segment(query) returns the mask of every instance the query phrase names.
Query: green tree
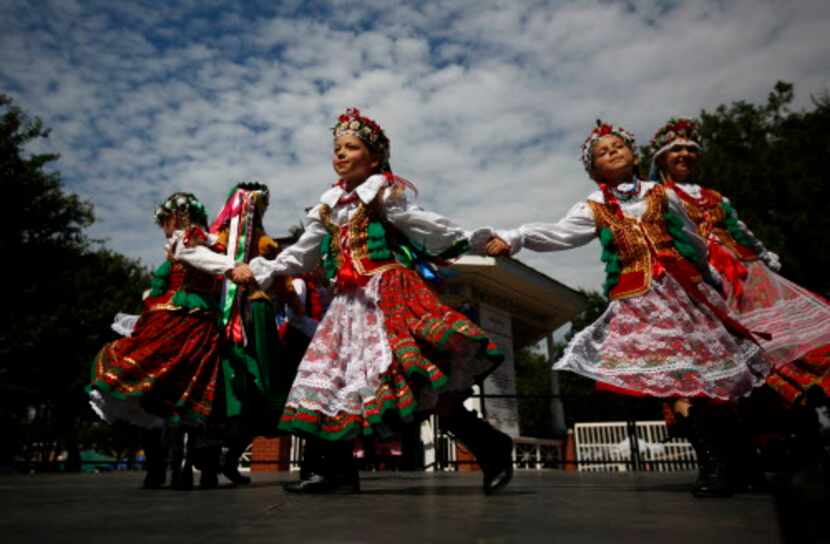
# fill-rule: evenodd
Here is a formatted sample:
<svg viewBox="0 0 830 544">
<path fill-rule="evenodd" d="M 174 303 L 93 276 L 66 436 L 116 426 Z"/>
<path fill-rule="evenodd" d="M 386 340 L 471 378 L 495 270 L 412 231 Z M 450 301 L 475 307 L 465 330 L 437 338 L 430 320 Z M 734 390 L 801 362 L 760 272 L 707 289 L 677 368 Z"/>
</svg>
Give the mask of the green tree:
<svg viewBox="0 0 830 544">
<path fill-rule="evenodd" d="M 705 150 L 701 163 L 701 179 L 703 184 L 716 189 L 731 200 L 740 217 L 767 247 L 781 256 L 784 276 L 810 289 L 826 294 L 830 293 L 830 276 L 826 272 L 830 263 L 830 216 L 826 211 L 830 195 L 830 185 L 826 181 L 826 161 L 830 151 L 830 98 L 827 93 L 812 100 L 812 109 L 795 112 L 789 109 L 794 97 L 794 89 L 791 83 L 778 82 L 764 104 L 757 105 L 743 100 L 700 113 L 701 133 Z M 646 171 L 650 158 L 645 151 L 641 171 Z"/>
<path fill-rule="evenodd" d="M 141 291 L 148 279 L 147 271 L 138 262 L 108 250 L 87 237 L 84 230 L 95 221 L 91 204 L 64 190 L 59 173 L 45 169 L 59 157 L 54 154 L 26 154 L 27 146 L 50 135 L 39 119 L 29 117 L 16 106 L 8 96 L 0 94 L 0 168 L 4 197 L 0 206 L 0 248 L 7 259 L 1 273 L 5 294 L 0 316 L 0 422 L 6 432 L 0 454 L 0 464 L 8 464 L 24 444 L 21 422 L 36 413 L 36 436 L 29 439 L 56 449 L 65 449 L 77 454 L 76 433 L 80 419 L 86 414 L 83 386 L 88 378 L 90 360 L 101 345 L 113 337 L 109 324 L 115 312 L 139 309 Z"/>
</svg>

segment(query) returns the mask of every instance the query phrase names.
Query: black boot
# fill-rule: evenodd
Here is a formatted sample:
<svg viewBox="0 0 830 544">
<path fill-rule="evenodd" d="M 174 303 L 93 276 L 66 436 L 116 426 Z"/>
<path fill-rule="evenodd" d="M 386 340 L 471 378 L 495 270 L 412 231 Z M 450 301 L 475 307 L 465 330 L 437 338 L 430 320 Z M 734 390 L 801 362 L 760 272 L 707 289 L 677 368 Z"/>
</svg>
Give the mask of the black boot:
<svg viewBox="0 0 830 544">
<path fill-rule="evenodd" d="M 171 489 L 180 490 L 191 490 L 193 486 L 193 476 L 192 455 L 190 449 L 188 433 L 180 427 L 169 430 L 170 463 L 171 467 Z"/>
<path fill-rule="evenodd" d="M 731 488 L 736 493 L 766 493 L 770 491 L 762 466 L 760 455 L 753 442 L 750 433 L 745 430 L 746 426 L 736 419 L 728 428 L 730 441 L 728 460 L 728 474 Z"/>
<path fill-rule="evenodd" d="M 222 474 L 235 485 L 247 485 L 251 483 L 251 478 L 243 475 L 239 472 L 239 460 L 246 449 L 253 439 L 254 435 L 250 428 L 250 425 L 241 417 L 235 417 L 228 420 L 225 436 L 225 443 L 228 447 L 220 469 Z"/>
<path fill-rule="evenodd" d="M 146 474 L 143 483 L 143 489 L 158 489 L 164 486 L 166 478 L 167 458 L 167 454 L 164 442 L 164 431 L 161 429 L 149 429 L 143 431 L 142 442 L 145 455 L 145 466 Z"/>
<path fill-rule="evenodd" d="M 490 495 L 505 487 L 513 477 L 513 441 L 509 436 L 497 430 L 485 420 L 477 417 L 475 413 L 461 407 L 455 410 L 451 416 L 440 416 L 440 426 L 455 436 L 475 457 L 483 472 L 483 490 L 485 494 Z"/>
<path fill-rule="evenodd" d="M 724 437 L 719 436 L 716 425 L 712 417 L 708 417 L 701 407 L 695 406 L 690 408 L 688 421 L 690 434 L 689 439 L 697 455 L 699 471 L 697 480 L 693 486 L 692 493 L 697 497 L 731 497 L 732 491 L 727 475 L 727 460 L 725 450 Z"/>
<path fill-rule="evenodd" d="M 288 484 L 283 488 L 288 492 L 301 494 L 348 494 L 360 492 L 360 483 L 358 470 L 353 455 L 353 445 L 351 440 L 333 442 L 329 442 L 318 439 L 306 439 L 306 451 L 299 481 Z"/>
<path fill-rule="evenodd" d="M 218 445 L 195 448 L 193 450 L 194 465 L 200 470 L 200 478 L 199 485 L 200 489 L 214 489 L 218 487 L 219 458 L 221 450 Z"/>
<path fill-rule="evenodd" d="M 249 485 L 251 482 L 251 478 L 240 473 L 239 470 L 239 459 L 247 447 L 247 443 L 244 447 L 239 447 L 238 445 L 230 446 L 227 451 L 221 467 L 221 474 L 235 485 Z"/>
<path fill-rule="evenodd" d="M 319 439 L 313 438 L 307 438 L 304 442 L 303 455 L 300 466 L 300 480 L 308 480 L 312 474 L 322 474 L 324 465 L 322 456 L 322 452 L 324 446 Z"/>
</svg>

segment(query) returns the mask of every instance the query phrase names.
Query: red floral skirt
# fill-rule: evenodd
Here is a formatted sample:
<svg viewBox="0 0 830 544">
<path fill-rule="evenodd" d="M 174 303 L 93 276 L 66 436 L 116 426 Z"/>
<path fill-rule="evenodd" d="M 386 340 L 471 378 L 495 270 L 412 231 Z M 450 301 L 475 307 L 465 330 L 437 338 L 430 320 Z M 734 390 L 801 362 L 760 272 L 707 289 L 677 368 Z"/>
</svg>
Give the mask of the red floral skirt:
<svg viewBox="0 0 830 544">
<path fill-rule="evenodd" d="M 137 400 L 144 412 L 172 422 L 181 421 L 193 423 L 203 422 L 212 412 L 220 362 L 219 352 L 220 330 L 213 313 L 180 309 L 147 311 L 141 315 L 131 336 L 117 340 L 104 346 L 93 361 L 91 391 L 99 391 L 98 398 L 110 397 L 118 401 Z M 113 408 L 110 414 L 96 409 L 105 419 L 130 419 L 130 411 Z M 115 402 L 107 405 L 114 407 L 120 405 Z"/>
</svg>

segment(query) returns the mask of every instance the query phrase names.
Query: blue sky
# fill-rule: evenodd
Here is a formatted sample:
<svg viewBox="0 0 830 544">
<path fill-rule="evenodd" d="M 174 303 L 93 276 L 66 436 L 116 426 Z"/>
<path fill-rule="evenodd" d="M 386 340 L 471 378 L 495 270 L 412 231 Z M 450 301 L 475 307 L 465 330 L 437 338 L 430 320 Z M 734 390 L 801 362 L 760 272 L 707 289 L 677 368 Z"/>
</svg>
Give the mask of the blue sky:
<svg viewBox="0 0 830 544">
<path fill-rule="evenodd" d="M 297 222 L 334 178 L 329 165 L 330 129 L 338 113 L 352 104 L 379 121 L 392 139 L 392 167 L 419 186 L 422 206 L 448 215 L 463 225 L 507 227 L 530 221 L 552 221 L 594 189 L 578 163 L 578 148 L 597 116 L 624 125 L 645 142 L 669 115 L 691 115 L 739 99 L 763 101 L 777 79 L 795 82 L 799 107 L 809 105 L 810 96 L 830 90 L 830 2 L 801 0 L 791 3 L 769 0 L 514 2 L 471 0 L 328 2 L 145 2 L 0 0 L 0 89 L 54 130 L 41 148 L 60 153 L 59 168 L 69 189 L 94 203 L 98 220 L 91 232 L 113 248 L 155 266 L 162 258 L 162 237 L 151 221 L 153 209 L 167 194 L 177 190 L 192 190 L 215 214 L 230 185 L 241 179 L 258 179 L 270 185 L 273 197 L 266 226 L 278 235 Z M 570 285 L 597 289 L 603 278 L 596 245 L 559 254 L 522 254 L 521 259 Z"/>
</svg>

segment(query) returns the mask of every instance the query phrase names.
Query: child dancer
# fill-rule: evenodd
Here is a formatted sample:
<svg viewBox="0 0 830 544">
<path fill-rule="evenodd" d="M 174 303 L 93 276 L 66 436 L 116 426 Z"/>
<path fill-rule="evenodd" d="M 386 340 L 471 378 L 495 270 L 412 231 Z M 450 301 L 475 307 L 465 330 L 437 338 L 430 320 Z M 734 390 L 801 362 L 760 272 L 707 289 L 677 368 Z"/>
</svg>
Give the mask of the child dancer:
<svg viewBox="0 0 830 544">
<path fill-rule="evenodd" d="M 463 408 L 462 402 L 472 384 L 486 376 L 503 358 L 480 329 L 461 314 L 441 304 L 414 270 L 418 255 L 429 254 L 442 259 L 451 258 L 470 247 L 469 235 L 446 219 L 411 205 L 406 193 L 413 185 L 391 173 L 389 161 L 389 141 L 379 125 L 352 108 L 340 116 L 335 127 L 333 166 L 340 179 L 309 213 L 309 225 L 297 243 L 284 250 L 275 261 L 254 258 L 249 269 L 239 265 L 233 272 L 235 281 L 248 281 L 252 270 L 260 286 L 267 286 L 278 275 L 308 273 L 321 263 L 336 293 L 300 365 L 280 424 L 283 429 L 316 438 L 312 443 L 326 452 L 316 458 L 351 458 L 351 438 L 383 431 L 385 422 L 411 418 L 415 410 L 438 409 L 443 427 L 449 430 L 474 453 L 484 473 L 483 491 L 491 493 L 506 485 L 512 475 L 512 440 Z M 357 474 L 353 464 L 338 474 L 329 464 L 311 469 L 311 476 L 288 489 L 300 492 L 326 492 L 357 489 Z"/>
<path fill-rule="evenodd" d="M 697 166 L 702 149 L 698 123 L 686 118 L 672 119 L 658 130 L 651 142 L 654 153 L 652 163 L 652 177 L 660 181 L 680 199 L 688 215 L 696 225 L 699 233 L 708 242 L 710 263 L 721 275 L 729 307 L 740 316 L 741 322 L 750 329 L 768 332 L 773 338 L 760 342 L 777 367 L 791 362 L 811 351 L 830 343 L 830 305 L 819 297 L 777 274 L 780 267 L 778 256 L 768 250 L 739 219 L 729 200 L 714 190 L 703 187 L 697 183 Z"/>
<path fill-rule="evenodd" d="M 247 290 L 238 288 L 234 283 L 227 281 L 224 288 L 219 317 L 226 341 L 222 353 L 221 398 L 220 406 L 224 440 L 227 450 L 221 472 L 234 484 L 248 484 L 251 480 L 238 472 L 238 459 L 256 434 L 273 434 L 293 375 L 282 377 L 284 359 L 273 323 L 274 311 L 269 295 L 261 290 Z M 227 249 L 226 254 L 204 253 L 199 261 L 199 265 L 219 275 L 233 262 L 247 262 L 256 255 L 274 259 L 278 248 L 277 243 L 265 233 L 262 222 L 269 203 L 269 191 L 266 186 L 255 182 L 244 182 L 234 186 L 229 193 L 226 203 L 209 230 L 217 239 L 219 246 Z M 188 261 L 196 250 L 177 247 L 176 258 Z M 212 457 L 219 457 L 217 450 Z"/>
<path fill-rule="evenodd" d="M 567 369 L 613 386 L 661 397 L 698 396 L 729 399 L 748 394 L 753 387 L 761 384 L 770 367 L 750 333 L 732 318 L 714 289 L 702 281 L 707 271 L 705 245 L 677 202 L 659 183 L 638 180 L 634 172 L 636 157 L 634 137 L 620 127 L 599 122 L 582 147 L 582 164 L 600 188 L 574 207 L 556 224 L 533 223 L 502 234 L 508 243 L 496 238 L 487 245 L 491 254 L 515 252 L 524 247 L 537 251 L 557 251 L 581 246 L 598 237 L 602 245 L 606 274 L 605 292 L 611 301 L 605 314 L 574 337 L 554 369 Z M 718 459 L 702 464 L 696 490 L 709 488 L 713 475 L 723 468 Z M 703 435 L 705 425 L 699 417 L 696 424 Z"/>
<path fill-rule="evenodd" d="M 217 307 L 221 286 L 220 278 L 184 263 L 167 260 L 153 273 L 150 292 L 144 302 L 144 310 L 129 336 L 105 345 L 95 358 L 89 392 L 92 408 L 106 421 L 124 420 L 147 429 L 145 440 L 148 472 L 143 485 L 148 488 L 160 488 L 165 482 L 166 457 L 161 438 L 162 428 L 168 423 L 175 428 L 201 428 L 212 411 L 219 368 L 220 330 L 217 323 Z M 191 193 L 174 193 L 156 210 L 156 220 L 171 244 L 200 248 L 209 253 L 205 207 Z M 188 462 L 183 470 L 176 462 L 172 486 L 185 489 L 193 484 Z"/>
<path fill-rule="evenodd" d="M 800 409 L 802 404 L 817 406 L 826 405 L 830 383 L 830 307 L 825 300 L 778 275 L 780 265 L 777 255 L 767 250 L 738 217 L 729 200 L 717 192 L 698 184 L 698 165 L 703 149 L 699 124 L 689 118 L 672 118 L 656 132 L 650 145 L 653 151 L 650 177 L 661 182 L 681 200 L 688 215 L 696 224 L 700 235 L 708 241 L 710 264 L 721 276 L 728 305 L 746 326 L 771 333 L 773 338 L 760 341 L 776 367 L 768 376 L 766 382 L 786 404 L 797 408 L 796 414 L 804 415 L 807 421 L 814 418 Z M 749 465 L 745 453 L 739 462 L 733 464 L 741 471 Z M 675 409 L 675 418 L 682 423 L 682 410 Z M 734 438 L 742 425 L 732 425 L 736 429 L 729 434 Z M 800 422 L 802 429 L 811 427 Z M 751 450 L 743 446 L 742 451 Z"/>
</svg>

